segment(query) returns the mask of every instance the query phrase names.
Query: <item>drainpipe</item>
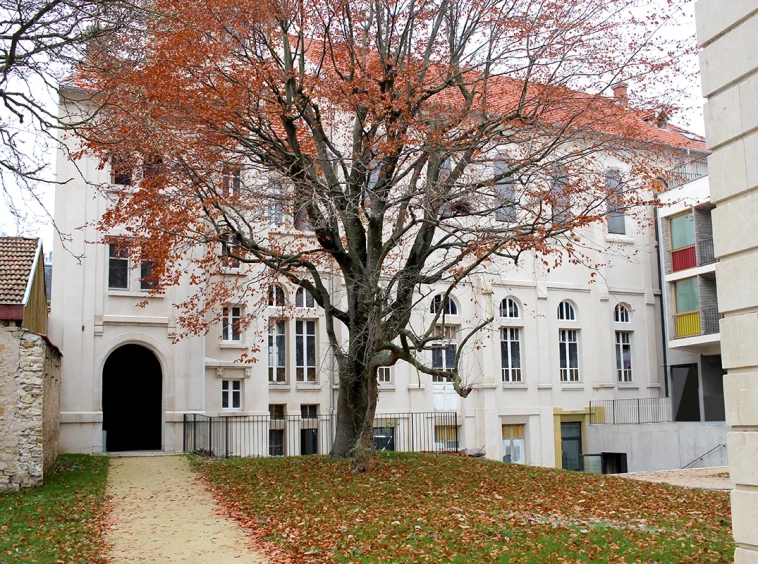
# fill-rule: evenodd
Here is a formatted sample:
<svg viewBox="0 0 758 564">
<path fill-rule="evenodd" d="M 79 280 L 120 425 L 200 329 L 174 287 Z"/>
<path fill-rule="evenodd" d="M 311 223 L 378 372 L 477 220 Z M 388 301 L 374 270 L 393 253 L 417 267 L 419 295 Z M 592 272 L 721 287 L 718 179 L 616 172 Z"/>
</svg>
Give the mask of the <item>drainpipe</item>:
<svg viewBox="0 0 758 564">
<path fill-rule="evenodd" d="M 665 397 L 669 397 L 669 380 L 668 349 L 667 326 L 666 319 L 665 296 L 665 284 L 663 274 L 661 255 L 662 251 L 660 243 L 659 223 L 659 219 L 657 206 L 654 206 L 655 238 L 656 244 L 657 264 L 657 268 L 659 279 L 659 284 L 661 292 L 660 306 L 661 314 L 661 326 L 663 342 L 662 346 L 664 367 L 664 377 Z"/>
</svg>

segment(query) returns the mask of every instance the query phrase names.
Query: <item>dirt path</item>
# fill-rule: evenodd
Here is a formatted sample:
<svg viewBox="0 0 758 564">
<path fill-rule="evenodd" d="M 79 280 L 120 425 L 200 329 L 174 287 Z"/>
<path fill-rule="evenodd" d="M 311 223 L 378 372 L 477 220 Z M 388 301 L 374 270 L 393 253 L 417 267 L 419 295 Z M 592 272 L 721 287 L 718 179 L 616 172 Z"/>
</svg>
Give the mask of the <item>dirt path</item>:
<svg viewBox="0 0 758 564">
<path fill-rule="evenodd" d="M 622 475 L 632 479 L 655 482 L 662 482 L 680 486 L 698 488 L 721 490 L 732 490 L 734 487 L 729 477 L 729 471 L 728 467 L 716 467 L 710 468 L 662 471 L 640 472 Z"/>
<path fill-rule="evenodd" d="M 210 494 L 190 471 L 188 462 L 183 456 L 111 457 L 108 478 L 108 493 L 112 497 L 107 540 L 112 545 L 111 560 L 114 564 L 148 563 L 229 564 L 262 564 L 267 560 L 248 547 L 249 540 L 235 521 L 221 513 Z"/>
</svg>

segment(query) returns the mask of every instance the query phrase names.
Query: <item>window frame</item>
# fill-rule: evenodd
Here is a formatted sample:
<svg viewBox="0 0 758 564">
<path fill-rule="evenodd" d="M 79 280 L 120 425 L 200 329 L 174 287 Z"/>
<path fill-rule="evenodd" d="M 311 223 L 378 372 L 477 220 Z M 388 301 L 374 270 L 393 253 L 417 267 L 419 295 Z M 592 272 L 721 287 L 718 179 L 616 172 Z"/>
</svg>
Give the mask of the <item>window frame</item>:
<svg viewBox="0 0 758 564">
<path fill-rule="evenodd" d="M 317 369 L 318 363 L 317 353 L 318 349 L 317 344 L 317 321 L 310 319 L 295 319 L 295 370 L 296 382 L 301 383 L 316 383 L 318 379 Z M 312 333 L 308 332 L 312 327 Z"/>
<path fill-rule="evenodd" d="M 242 379 L 223 379 L 221 382 L 221 407 L 222 411 L 242 411 Z M 226 407 L 223 405 L 226 401 Z"/>
<path fill-rule="evenodd" d="M 227 343 L 243 343 L 243 332 L 240 326 L 241 320 L 244 314 L 242 305 L 236 305 L 230 305 L 222 307 L 222 342 Z M 237 310 L 236 315 L 234 310 Z"/>
<path fill-rule="evenodd" d="M 299 285 L 295 293 L 295 307 L 310 308 L 316 307 L 315 299 L 311 293 L 305 288 Z M 309 305 L 309 297 L 311 302 Z"/>
<path fill-rule="evenodd" d="M 268 288 L 267 307 L 286 307 L 287 301 L 285 292 L 281 284 L 277 283 L 271 283 Z"/>
<path fill-rule="evenodd" d="M 440 308 L 444 306 L 445 311 L 441 312 L 446 316 L 455 316 L 459 315 L 459 306 L 451 295 L 445 297 L 444 293 L 437 293 L 432 299 L 429 310 L 431 314 L 436 314 Z"/>
<path fill-rule="evenodd" d="M 623 303 L 618 303 L 614 309 L 614 323 L 620 323 L 627 324 L 631 323 L 631 313 L 628 306 Z"/>
<path fill-rule="evenodd" d="M 500 334 L 501 378 L 504 384 L 523 383 L 523 373 L 521 353 L 523 349 L 521 337 L 521 327 L 500 327 Z M 516 349 L 516 359 L 518 366 L 513 366 L 514 356 L 514 343 L 518 345 Z M 512 335 L 515 335 L 515 340 Z"/>
<path fill-rule="evenodd" d="M 615 331 L 615 351 L 616 359 L 617 381 L 620 383 L 629 383 L 633 382 L 633 367 L 632 356 L 633 352 L 632 345 L 632 331 Z M 628 356 L 628 368 L 624 364 L 624 355 L 625 351 Z M 625 337 L 626 342 L 623 341 Z"/>
<path fill-rule="evenodd" d="M 606 200 L 608 214 L 606 222 L 607 230 L 609 234 L 626 235 L 626 216 L 624 210 L 620 211 L 613 202 Z M 606 199 L 622 197 L 624 192 L 623 185 L 623 178 L 619 169 L 611 168 L 606 171 L 605 176 Z M 620 228 L 616 225 L 620 223 Z"/>
<path fill-rule="evenodd" d="M 435 334 L 435 342 L 440 345 L 432 349 L 432 368 L 451 373 L 455 366 L 455 359 L 458 349 L 457 335 L 459 326 L 446 324 L 444 325 L 436 325 L 434 330 Z M 432 375 L 432 383 L 444 383 L 451 381 L 443 376 L 436 375 Z"/>
<path fill-rule="evenodd" d="M 495 182 L 496 200 L 497 208 L 494 214 L 494 220 L 499 223 L 514 223 L 518 221 L 518 211 L 515 205 L 516 198 L 515 191 L 515 182 L 511 176 L 508 176 Z M 494 161 L 493 166 L 493 176 L 498 176 L 512 171 L 505 161 L 502 157 Z"/>
<path fill-rule="evenodd" d="M 569 384 L 581 382 L 580 364 L 579 335 L 579 330 L 575 329 L 559 329 L 559 358 L 560 382 Z M 572 347 L 574 350 L 575 366 L 571 366 L 572 353 Z M 573 335 L 573 340 L 570 339 Z"/>
<path fill-rule="evenodd" d="M 130 287 L 131 259 L 129 255 L 129 245 L 125 243 L 116 243 L 110 242 L 108 245 L 108 280 L 107 282 L 109 290 L 124 291 L 128 291 Z M 111 276 L 114 271 L 114 261 L 118 265 L 118 269 L 125 268 L 124 279 L 124 286 L 119 286 L 113 285 Z"/>
<path fill-rule="evenodd" d="M 503 463 L 526 464 L 526 457 L 525 424 L 501 424 L 501 435 L 503 443 Z M 516 441 L 521 442 L 520 460 L 513 460 L 513 453 L 516 452 Z M 506 441 L 510 447 L 510 456 L 506 445 Z M 511 460 L 505 460 L 509 455 Z M 518 434 L 519 436 L 514 436 Z"/>
<path fill-rule="evenodd" d="M 283 319 L 269 319 L 269 323 L 267 343 L 268 379 L 269 384 L 285 384 L 287 381 L 287 322 Z"/>
<path fill-rule="evenodd" d="M 223 167 L 222 174 L 222 183 L 224 195 L 228 197 L 235 197 L 240 193 L 241 187 L 241 176 L 242 170 L 240 166 L 236 165 L 228 165 Z"/>
<path fill-rule="evenodd" d="M 515 298 L 509 297 L 505 297 L 501 302 L 499 306 L 499 310 L 500 318 L 505 319 L 521 319 L 521 310 L 519 302 Z M 511 315 L 511 314 L 515 308 L 515 315 Z"/>
<path fill-rule="evenodd" d="M 391 385 L 393 382 L 393 373 L 392 366 L 380 366 L 377 370 L 377 382 L 380 386 L 385 385 Z"/>
<path fill-rule="evenodd" d="M 578 316 L 576 311 L 577 309 L 571 301 L 567 300 L 562 300 L 559 304 L 557 312 L 557 319 L 561 321 L 577 321 Z"/>
</svg>

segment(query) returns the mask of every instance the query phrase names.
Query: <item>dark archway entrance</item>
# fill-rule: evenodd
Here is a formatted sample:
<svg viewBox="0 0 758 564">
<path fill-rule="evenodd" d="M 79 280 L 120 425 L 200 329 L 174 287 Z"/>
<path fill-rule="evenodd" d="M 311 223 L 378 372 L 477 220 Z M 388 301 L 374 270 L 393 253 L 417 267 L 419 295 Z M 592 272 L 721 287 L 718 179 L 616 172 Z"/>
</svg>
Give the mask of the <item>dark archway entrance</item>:
<svg viewBox="0 0 758 564">
<path fill-rule="evenodd" d="M 106 361 L 103 370 L 103 428 L 105 432 L 105 449 L 110 452 L 143 450 L 161 450 L 162 424 L 162 376 L 160 363 L 154 354 L 148 349 L 139 345 L 129 344 L 121 347 L 112 352 Z"/>
</svg>

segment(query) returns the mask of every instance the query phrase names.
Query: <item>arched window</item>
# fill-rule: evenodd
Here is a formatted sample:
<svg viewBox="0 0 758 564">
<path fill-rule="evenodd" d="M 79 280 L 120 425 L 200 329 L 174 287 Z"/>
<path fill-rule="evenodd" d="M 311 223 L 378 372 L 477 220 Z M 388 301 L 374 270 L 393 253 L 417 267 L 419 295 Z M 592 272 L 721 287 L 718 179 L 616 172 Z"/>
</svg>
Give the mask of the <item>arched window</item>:
<svg viewBox="0 0 758 564">
<path fill-rule="evenodd" d="M 510 298 L 506 298 L 501 301 L 500 307 L 500 317 L 505 318 L 520 318 L 520 311 L 519 307 L 517 303 L 514 299 Z"/>
<path fill-rule="evenodd" d="M 557 315 L 559 320 L 565 320 L 576 321 L 576 312 L 574 307 L 569 301 L 564 301 L 559 304 L 558 309 Z"/>
<path fill-rule="evenodd" d="M 630 313 L 628 308 L 623 304 L 617 304 L 614 311 L 614 321 L 620 323 L 630 323 Z"/>
<path fill-rule="evenodd" d="M 296 307 L 306 307 L 310 308 L 315 307 L 315 302 L 314 298 L 310 292 L 306 289 L 302 287 L 299 287 L 296 292 L 295 299 L 295 303 Z"/>
<path fill-rule="evenodd" d="M 457 315 L 458 311 L 457 306 L 451 297 L 444 298 L 443 294 L 437 294 L 433 299 L 430 306 L 430 313 L 436 313 L 442 309 L 444 300 L 444 313 L 448 315 Z"/>
<path fill-rule="evenodd" d="M 268 301 L 268 306 L 276 307 L 280 307 L 285 305 L 285 295 L 283 290 L 281 286 L 277 284 L 273 284 L 269 286 Z"/>
</svg>

